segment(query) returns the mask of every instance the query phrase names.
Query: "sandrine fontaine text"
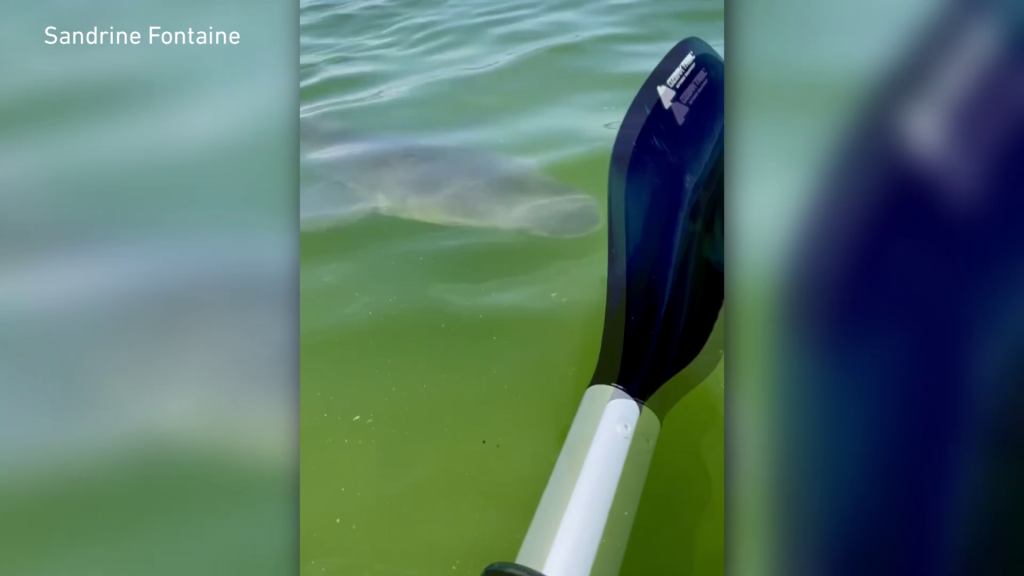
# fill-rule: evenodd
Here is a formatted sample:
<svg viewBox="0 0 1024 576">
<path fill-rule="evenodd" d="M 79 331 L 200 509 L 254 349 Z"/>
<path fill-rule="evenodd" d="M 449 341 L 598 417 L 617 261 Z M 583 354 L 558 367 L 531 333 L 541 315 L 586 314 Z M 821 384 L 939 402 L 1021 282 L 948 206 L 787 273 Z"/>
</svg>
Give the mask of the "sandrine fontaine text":
<svg viewBox="0 0 1024 576">
<path fill-rule="evenodd" d="M 55 26 L 47 26 L 44 31 L 47 37 L 45 43 L 49 45 L 57 44 L 68 45 L 77 44 L 100 45 L 137 45 L 142 43 L 142 35 L 137 31 L 116 30 L 111 26 L 109 30 L 98 30 L 98 26 L 88 31 L 58 31 Z M 157 26 L 149 26 L 148 44 L 162 44 L 166 45 L 189 44 L 209 45 L 222 44 L 236 45 L 240 43 L 240 34 L 236 31 L 215 31 L 210 26 L 208 31 L 188 29 L 187 31 L 166 31 Z"/>
</svg>

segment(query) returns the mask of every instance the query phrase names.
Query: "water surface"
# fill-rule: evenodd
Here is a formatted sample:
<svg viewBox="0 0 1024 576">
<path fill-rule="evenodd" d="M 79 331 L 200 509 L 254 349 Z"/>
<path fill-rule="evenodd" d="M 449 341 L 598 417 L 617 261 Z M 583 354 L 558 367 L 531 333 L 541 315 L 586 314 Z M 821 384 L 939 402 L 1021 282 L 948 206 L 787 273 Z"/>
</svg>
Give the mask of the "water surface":
<svg viewBox="0 0 1024 576">
<path fill-rule="evenodd" d="M 371 216 L 347 226 L 303 234 L 301 241 L 301 554 L 302 574 L 387 575 L 478 574 L 490 561 L 514 559 L 597 359 L 605 294 L 606 228 L 581 238 L 544 238 L 508 231 L 454 227 Z M 698 35 L 725 52 L 722 2 L 518 1 L 499 3 L 474 0 L 438 1 L 303 1 L 300 13 L 300 114 L 362 132 L 429 139 L 451 145 L 482 148 L 536 163 L 546 175 L 593 196 L 604 211 L 608 160 L 618 125 L 637 88 L 669 49 L 685 36 Z M 667 418 L 622 574 L 721 574 L 723 566 L 723 390 L 720 370 L 682 402 Z"/>
</svg>

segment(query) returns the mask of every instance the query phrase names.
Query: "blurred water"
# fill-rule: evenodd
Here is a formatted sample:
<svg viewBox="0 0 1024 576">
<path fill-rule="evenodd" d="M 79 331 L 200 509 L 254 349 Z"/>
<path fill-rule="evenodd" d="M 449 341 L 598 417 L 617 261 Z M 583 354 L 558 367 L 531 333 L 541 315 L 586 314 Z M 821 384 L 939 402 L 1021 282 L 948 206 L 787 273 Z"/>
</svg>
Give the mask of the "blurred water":
<svg viewBox="0 0 1024 576">
<path fill-rule="evenodd" d="M 295 10 L 287 5 L 230 1 L 217 3 L 103 2 L 84 5 L 45 1 L 0 6 L 0 77 L 0 369 L 0 574 L 280 574 L 293 565 L 294 521 L 288 517 L 293 500 L 296 432 L 296 259 L 293 85 L 295 37 L 278 22 L 296 20 Z M 66 29 L 214 26 L 239 31 L 247 41 L 236 47 L 92 46 L 45 46 L 43 29 L 50 25 Z"/>
<path fill-rule="evenodd" d="M 578 239 L 551 239 L 495 230 L 451 227 L 374 216 L 326 232 L 304 233 L 301 242 L 301 553 L 303 574 L 478 574 L 490 561 L 514 559 L 595 364 L 601 335 L 606 261 L 606 229 Z M 724 16 L 722 2 L 521 1 L 497 4 L 472 0 L 425 3 L 408 0 L 393 2 L 302 2 L 300 14 L 300 114 L 304 121 L 334 123 L 359 132 L 421 138 L 453 145 L 486 149 L 535 162 L 539 170 L 605 203 L 608 161 L 619 122 L 640 85 L 666 52 L 683 37 L 697 35 L 724 51 Z M 665 424 L 622 574 L 677 573 L 681 563 L 691 575 L 723 572 L 723 389 L 720 370 L 678 406 Z"/>
</svg>

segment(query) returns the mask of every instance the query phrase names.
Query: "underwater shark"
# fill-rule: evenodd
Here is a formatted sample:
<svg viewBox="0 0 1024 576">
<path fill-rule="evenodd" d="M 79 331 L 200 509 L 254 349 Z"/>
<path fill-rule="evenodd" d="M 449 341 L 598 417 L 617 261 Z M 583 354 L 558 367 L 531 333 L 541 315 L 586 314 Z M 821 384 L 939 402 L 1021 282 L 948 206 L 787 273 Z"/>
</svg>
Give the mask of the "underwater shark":
<svg viewBox="0 0 1024 576">
<path fill-rule="evenodd" d="M 588 235 L 603 226 L 602 210 L 594 197 L 545 176 L 531 163 L 483 150 L 388 138 L 369 137 L 302 119 L 300 140 L 302 183 L 300 189 L 300 226 L 303 231 L 331 228 L 374 214 L 445 225 L 478 227 L 520 231 L 540 236 L 566 238 Z"/>
</svg>

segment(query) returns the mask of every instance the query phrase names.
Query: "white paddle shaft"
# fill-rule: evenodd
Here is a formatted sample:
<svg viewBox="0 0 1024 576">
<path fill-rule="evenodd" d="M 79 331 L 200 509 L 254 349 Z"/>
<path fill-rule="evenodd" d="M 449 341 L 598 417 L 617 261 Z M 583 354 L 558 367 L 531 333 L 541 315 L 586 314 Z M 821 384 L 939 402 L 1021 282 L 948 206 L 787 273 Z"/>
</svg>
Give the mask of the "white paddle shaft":
<svg viewBox="0 0 1024 576">
<path fill-rule="evenodd" d="M 640 489 L 647 469 L 659 425 L 651 412 L 643 433 L 643 449 L 630 458 L 642 412 L 641 406 L 627 394 L 612 386 L 591 386 L 584 396 L 517 559 L 517 563 L 536 569 L 546 576 L 589 576 L 598 572 L 593 569 L 610 523 L 609 516 L 614 504 L 625 510 L 615 510 L 622 518 L 616 517 L 614 531 L 617 548 L 624 548 L 623 533 L 627 536 L 639 498 L 635 481 L 627 494 L 621 495 L 623 474 L 629 461 L 633 469 L 630 478 L 640 478 Z M 614 563 L 620 563 L 624 550 L 607 555 Z"/>
</svg>

